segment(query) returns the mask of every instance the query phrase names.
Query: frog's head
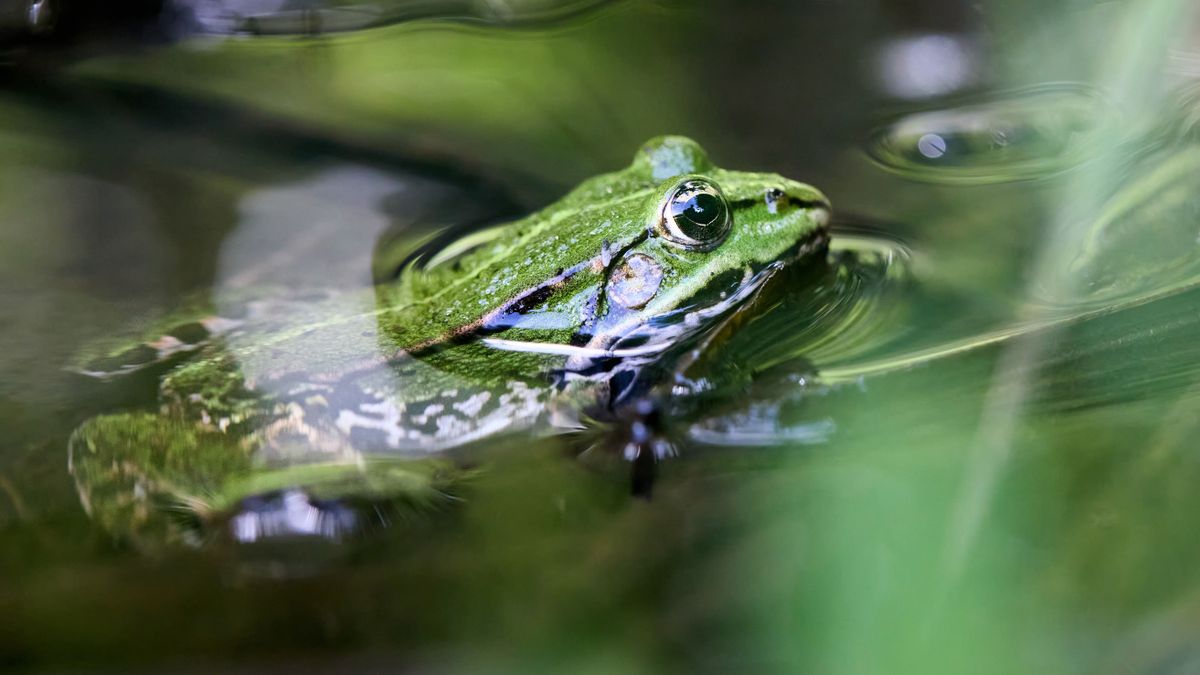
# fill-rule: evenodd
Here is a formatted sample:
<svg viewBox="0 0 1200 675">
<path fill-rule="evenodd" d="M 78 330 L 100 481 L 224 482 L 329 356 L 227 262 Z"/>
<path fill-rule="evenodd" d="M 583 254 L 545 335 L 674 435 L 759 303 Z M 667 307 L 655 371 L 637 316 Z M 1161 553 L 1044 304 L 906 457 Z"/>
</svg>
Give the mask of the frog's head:
<svg viewBox="0 0 1200 675">
<path fill-rule="evenodd" d="M 603 293 L 605 312 L 597 323 L 590 346 L 608 348 L 639 332 L 638 327 L 671 324 L 674 317 L 695 324 L 709 317 L 725 316 L 754 295 L 775 270 L 798 261 L 822 259 L 826 247 L 830 205 L 816 188 L 774 174 L 723 170 L 714 166 L 702 148 L 693 140 L 676 136 L 657 137 L 642 146 L 628 169 L 579 187 L 584 193 L 599 189 L 632 191 L 634 185 L 653 186 L 635 208 L 637 226 L 642 234 L 614 253 Z"/>
</svg>

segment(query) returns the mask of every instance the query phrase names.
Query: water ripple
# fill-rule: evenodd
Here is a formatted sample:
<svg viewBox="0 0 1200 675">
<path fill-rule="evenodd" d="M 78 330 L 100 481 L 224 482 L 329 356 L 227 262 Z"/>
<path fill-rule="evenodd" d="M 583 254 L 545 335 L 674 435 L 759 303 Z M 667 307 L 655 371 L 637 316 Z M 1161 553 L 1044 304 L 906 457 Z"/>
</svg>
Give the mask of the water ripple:
<svg viewBox="0 0 1200 675">
<path fill-rule="evenodd" d="M 1119 117 L 1113 105 L 1096 90 L 1076 83 L 1058 83 L 1001 92 L 980 98 L 951 101 L 936 109 L 914 112 L 888 122 L 872 132 L 866 148 L 868 155 L 885 169 L 911 179 L 944 184 L 988 184 L 1045 177 L 1071 168 L 1088 160 L 1095 142 L 1102 134 L 1115 134 Z"/>
</svg>

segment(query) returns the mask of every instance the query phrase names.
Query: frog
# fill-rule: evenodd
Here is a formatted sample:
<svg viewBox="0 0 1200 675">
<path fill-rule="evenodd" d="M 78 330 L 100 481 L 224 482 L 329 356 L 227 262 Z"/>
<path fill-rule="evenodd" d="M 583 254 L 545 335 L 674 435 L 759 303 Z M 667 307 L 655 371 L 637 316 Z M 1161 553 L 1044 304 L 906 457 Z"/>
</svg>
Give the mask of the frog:
<svg viewBox="0 0 1200 675">
<path fill-rule="evenodd" d="M 150 402 L 96 415 L 79 425 L 69 441 L 69 468 L 85 511 L 108 532 L 134 542 L 203 544 L 217 538 L 247 543 L 275 539 L 352 536 L 400 511 L 436 509 L 458 499 L 477 467 L 471 448 L 502 435 L 575 432 L 599 422 L 634 468 L 633 492 L 646 493 L 655 464 L 675 452 L 660 430 L 664 404 L 701 399 L 713 381 L 695 373 L 718 354 L 722 336 L 736 331 L 769 294 L 792 292 L 795 272 L 827 265 L 831 203 L 819 189 L 778 174 L 719 169 L 697 142 L 683 136 L 662 136 L 643 143 L 627 168 L 587 179 L 553 204 L 515 221 L 439 236 L 400 254 L 381 241 L 370 288 L 323 292 L 252 289 L 216 308 L 199 302 L 157 322 L 138 339 L 108 346 L 73 367 L 80 376 L 107 386 L 137 381 L 150 390 Z"/>
</svg>

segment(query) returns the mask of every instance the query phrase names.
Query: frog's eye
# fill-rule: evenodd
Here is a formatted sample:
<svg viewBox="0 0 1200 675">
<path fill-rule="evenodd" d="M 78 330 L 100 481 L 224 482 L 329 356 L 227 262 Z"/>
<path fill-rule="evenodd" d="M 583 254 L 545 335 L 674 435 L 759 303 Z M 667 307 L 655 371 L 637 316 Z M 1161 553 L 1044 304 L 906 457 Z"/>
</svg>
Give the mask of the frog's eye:
<svg viewBox="0 0 1200 675">
<path fill-rule="evenodd" d="M 706 250 L 716 247 L 730 231 L 732 221 L 726 199 L 717 185 L 709 181 L 694 179 L 682 183 L 673 190 L 663 206 L 657 227 L 660 234 L 670 242 L 690 250 Z"/>
</svg>

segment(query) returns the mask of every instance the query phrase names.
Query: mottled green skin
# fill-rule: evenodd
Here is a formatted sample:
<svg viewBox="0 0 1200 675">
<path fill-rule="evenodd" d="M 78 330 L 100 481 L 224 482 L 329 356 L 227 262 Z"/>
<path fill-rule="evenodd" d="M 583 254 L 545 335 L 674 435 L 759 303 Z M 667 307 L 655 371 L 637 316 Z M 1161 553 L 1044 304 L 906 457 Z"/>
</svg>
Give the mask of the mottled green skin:
<svg viewBox="0 0 1200 675">
<path fill-rule="evenodd" d="M 290 299 L 279 293 L 247 298 L 245 315 L 233 322 L 209 319 L 204 339 L 181 343 L 170 338 L 147 342 L 158 356 L 135 368 L 110 359 L 108 368 L 84 368 L 91 375 L 110 379 L 159 365 L 159 413 L 117 413 L 89 419 L 72 439 L 72 466 L 85 506 L 112 531 L 143 532 L 153 521 L 152 501 L 186 504 L 193 517 L 230 512 L 241 497 L 294 485 L 313 493 L 385 495 L 392 484 L 395 499 L 425 503 L 454 484 L 455 465 L 432 455 L 505 430 L 529 426 L 544 418 L 551 401 L 564 408 L 560 376 L 575 364 L 568 354 L 498 349 L 494 343 L 606 350 L 631 333 L 654 334 L 654 320 L 685 308 L 694 314 L 687 340 L 692 344 L 714 318 L 702 310 L 730 303 L 755 275 L 773 264 L 823 254 L 828 205 L 817 190 L 773 174 L 734 172 L 714 167 L 698 144 L 680 137 L 663 137 L 644 144 L 628 169 L 589 179 L 558 202 L 526 218 L 471 237 L 476 246 L 456 255 L 430 253 L 431 264 L 415 264 L 370 292 Z M 733 222 L 729 235 L 712 250 L 687 250 L 662 238 L 655 227 L 663 202 L 687 175 L 717 182 L 727 198 Z M 651 257 L 663 270 L 658 290 L 643 307 L 624 307 L 607 296 L 608 282 L 625 257 L 636 253 Z M 571 390 L 566 408 L 597 404 L 577 387 Z"/>
</svg>

